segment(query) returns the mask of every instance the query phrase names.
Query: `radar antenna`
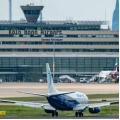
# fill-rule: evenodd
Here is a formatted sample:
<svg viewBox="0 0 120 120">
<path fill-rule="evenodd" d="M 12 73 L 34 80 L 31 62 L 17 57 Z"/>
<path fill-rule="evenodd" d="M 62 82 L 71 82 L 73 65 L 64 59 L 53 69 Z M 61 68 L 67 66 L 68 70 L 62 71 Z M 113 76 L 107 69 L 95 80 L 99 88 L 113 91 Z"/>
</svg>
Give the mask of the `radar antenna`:
<svg viewBox="0 0 120 120">
<path fill-rule="evenodd" d="M 41 1 L 41 7 L 42 5 L 42 0 Z"/>
</svg>

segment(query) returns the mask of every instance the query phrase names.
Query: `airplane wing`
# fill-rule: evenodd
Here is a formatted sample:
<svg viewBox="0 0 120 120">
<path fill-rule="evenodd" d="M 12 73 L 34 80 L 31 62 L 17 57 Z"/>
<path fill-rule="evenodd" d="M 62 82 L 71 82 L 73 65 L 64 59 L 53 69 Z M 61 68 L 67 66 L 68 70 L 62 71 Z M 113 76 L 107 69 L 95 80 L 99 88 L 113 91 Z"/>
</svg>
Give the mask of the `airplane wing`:
<svg viewBox="0 0 120 120">
<path fill-rule="evenodd" d="M 0 102 L 14 103 L 15 105 L 22 106 L 30 107 L 35 108 L 41 108 L 49 110 L 55 110 L 55 108 L 54 108 L 49 104 L 39 103 L 27 102 L 19 101 L 5 100 L 0 100 Z"/>
<path fill-rule="evenodd" d="M 106 102 L 102 103 L 88 104 L 79 104 L 74 107 L 73 110 L 80 110 L 84 111 L 86 108 L 90 108 L 101 107 L 108 106 L 114 104 L 119 104 L 119 102 L 117 101 L 113 101 L 115 102 Z"/>
<path fill-rule="evenodd" d="M 80 110 L 84 111 L 88 106 L 88 104 L 80 104 L 76 105 L 73 109 L 74 110 Z"/>
<path fill-rule="evenodd" d="M 35 95 L 39 96 L 43 96 L 48 97 L 46 96 L 50 95 L 54 96 L 67 94 L 73 93 L 75 92 L 62 92 L 51 94 L 44 94 L 34 93 L 28 92 L 18 91 L 16 92 L 27 94 Z"/>
<path fill-rule="evenodd" d="M 17 91 L 17 92 L 21 93 L 34 95 L 43 96 L 48 96 L 45 94 L 33 93 L 29 92 Z"/>
<path fill-rule="evenodd" d="M 98 103 L 92 104 L 88 104 L 88 108 L 90 108 L 101 107 L 108 106 L 114 104 L 119 104 L 119 101 L 113 101 L 115 102 L 110 102 Z"/>
<path fill-rule="evenodd" d="M 51 96 L 55 96 L 68 94 L 75 93 L 73 92 L 61 92 L 57 93 L 51 94 Z"/>
</svg>

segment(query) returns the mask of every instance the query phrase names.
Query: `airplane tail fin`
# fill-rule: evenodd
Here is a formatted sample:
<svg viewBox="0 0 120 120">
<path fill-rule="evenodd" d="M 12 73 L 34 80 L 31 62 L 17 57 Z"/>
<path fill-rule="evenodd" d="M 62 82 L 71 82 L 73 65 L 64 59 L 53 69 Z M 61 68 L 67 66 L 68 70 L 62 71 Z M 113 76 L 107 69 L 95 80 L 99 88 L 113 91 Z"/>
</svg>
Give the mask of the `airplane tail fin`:
<svg viewBox="0 0 120 120">
<path fill-rule="evenodd" d="M 116 58 L 115 66 L 114 67 L 114 71 L 118 71 L 117 70 L 118 59 Z"/>
<path fill-rule="evenodd" d="M 58 93 L 59 92 L 55 87 L 53 81 L 52 75 L 50 70 L 49 63 L 46 63 L 46 67 L 47 77 L 48 91 L 50 93 Z"/>
</svg>

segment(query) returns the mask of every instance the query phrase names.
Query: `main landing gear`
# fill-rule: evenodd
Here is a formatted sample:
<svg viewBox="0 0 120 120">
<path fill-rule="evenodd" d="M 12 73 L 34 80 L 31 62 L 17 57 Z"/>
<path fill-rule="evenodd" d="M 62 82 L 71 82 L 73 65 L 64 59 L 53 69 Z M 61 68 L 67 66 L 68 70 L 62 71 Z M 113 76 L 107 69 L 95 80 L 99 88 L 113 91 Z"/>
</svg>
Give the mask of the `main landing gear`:
<svg viewBox="0 0 120 120">
<path fill-rule="evenodd" d="M 52 113 L 52 117 L 56 116 L 57 117 L 58 116 L 58 112 L 57 111 L 53 111 Z"/>
<path fill-rule="evenodd" d="M 78 117 L 83 117 L 83 113 L 78 111 L 79 112 L 75 112 L 75 116 L 77 117 L 80 116 Z"/>
</svg>

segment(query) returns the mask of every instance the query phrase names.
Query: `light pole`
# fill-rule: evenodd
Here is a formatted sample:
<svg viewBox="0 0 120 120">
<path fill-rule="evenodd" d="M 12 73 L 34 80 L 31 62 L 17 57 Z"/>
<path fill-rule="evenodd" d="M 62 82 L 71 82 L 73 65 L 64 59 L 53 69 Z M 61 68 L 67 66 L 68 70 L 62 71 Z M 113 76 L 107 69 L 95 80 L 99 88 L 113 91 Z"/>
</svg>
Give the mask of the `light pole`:
<svg viewBox="0 0 120 120">
<path fill-rule="evenodd" d="M 55 67 L 55 32 L 54 34 L 54 42 L 53 53 L 54 53 L 53 58 L 53 79 L 54 81 L 54 77 Z"/>
<path fill-rule="evenodd" d="M 60 73 L 61 71 L 61 62 L 62 61 L 58 60 L 60 67 Z"/>
</svg>

